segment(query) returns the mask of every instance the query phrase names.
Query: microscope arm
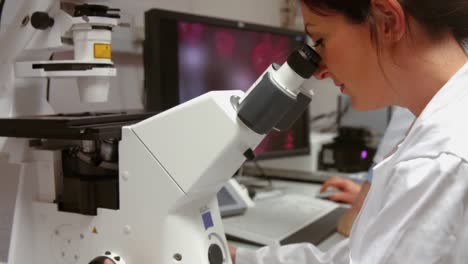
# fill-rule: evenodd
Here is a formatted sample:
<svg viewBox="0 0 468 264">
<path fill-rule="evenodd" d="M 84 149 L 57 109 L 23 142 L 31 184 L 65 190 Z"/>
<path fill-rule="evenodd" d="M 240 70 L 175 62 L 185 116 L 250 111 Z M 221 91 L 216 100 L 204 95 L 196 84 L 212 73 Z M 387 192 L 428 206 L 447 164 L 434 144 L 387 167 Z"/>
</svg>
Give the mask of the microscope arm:
<svg viewBox="0 0 468 264">
<path fill-rule="evenodd" d="M 275 65 L 270 66 L 258 79 L 245 94 L 240 91 L 211 92 L 142 122 L 131 127 L 148 149 L 166 169 L 177 184 L 186 193 L 197 192 L 207 193 L 204 186 L 216 187 L 211 190 L 210 195 L 214 195 L 227 180 L 242 164 L 245 160 L 253 158 L 253 150 L 261 141 L 267 133 L 274 129 L 279 130 L 288 129 L 304 111 L 310 101 L 309 97 L 303 94 L 300 90 L 302 83 L 309 78 L 318 66 L 320 58 L 312 49 L 306 45 L 289 55 L 288 61 L 281 66 Z"/>
</svg>

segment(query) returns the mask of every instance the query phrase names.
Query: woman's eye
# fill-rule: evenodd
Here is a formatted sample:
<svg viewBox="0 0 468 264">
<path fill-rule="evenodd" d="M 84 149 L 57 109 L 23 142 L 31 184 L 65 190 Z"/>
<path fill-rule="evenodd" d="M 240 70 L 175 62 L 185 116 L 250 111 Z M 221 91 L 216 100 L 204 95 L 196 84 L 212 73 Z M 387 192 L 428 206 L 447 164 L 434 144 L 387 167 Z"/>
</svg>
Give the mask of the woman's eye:
<svg viewBox="0 0 468 264">
<path fill-rule="evenodd" d="M 313 46 L 314 47 L 316 47 L 323 46 L 324 42 L 323 38 L 321 38 L 316 41 L 315 42 Z"/>
</svg>

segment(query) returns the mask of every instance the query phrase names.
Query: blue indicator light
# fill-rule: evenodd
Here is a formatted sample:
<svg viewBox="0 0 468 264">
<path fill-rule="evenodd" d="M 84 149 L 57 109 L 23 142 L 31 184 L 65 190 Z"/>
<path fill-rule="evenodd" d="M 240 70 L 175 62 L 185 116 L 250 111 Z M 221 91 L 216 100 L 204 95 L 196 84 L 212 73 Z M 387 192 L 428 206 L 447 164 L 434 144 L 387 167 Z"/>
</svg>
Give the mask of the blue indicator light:
<svg viewBox="0 0 468 264">
<path fill-rule="evenodd" d="M 206 231 L 209 228 L 214 226 L 211 214 L 208 210 L 208 212 L 202 214 L 202 217 L 205 229 Z"/>
</svg>

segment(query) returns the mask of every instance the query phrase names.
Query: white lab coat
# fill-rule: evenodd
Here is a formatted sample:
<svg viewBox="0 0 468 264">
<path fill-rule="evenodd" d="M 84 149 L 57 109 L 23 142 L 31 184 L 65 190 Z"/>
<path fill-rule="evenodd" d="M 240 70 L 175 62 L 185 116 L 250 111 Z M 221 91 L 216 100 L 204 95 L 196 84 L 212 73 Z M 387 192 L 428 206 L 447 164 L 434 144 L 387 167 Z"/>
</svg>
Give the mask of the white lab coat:
<svg viewBox="0 0 468 264">
<path fill-rule="evenodd" d="M 388 125 L 378 147 L 377 151 L 373 158 L 374 164 L 380 163 L 395 147 L 399 143 L 404 139 L 411 125 L 414 121 L 415 117 L 408 109 L 397 106 L 392 106 L 392 115 Z"/>
<path fill-rule="evenodd" d="M 363 207 L 352 229 L 350 239 L 343 241 L 324 254 L 310 244 L 299 244 L 281 247 L 277 246 L 267 247 L 254 251 L 238 249 L 237 264 L 278 264 L 357 263 L 361 264 L 404 263 L 418 264 L 437 263 L 468 263 L 468 122 L 464 119 L 468 113 L 468 62 L 452 77 L 432 99 L 410 129 L 404 141 L 386 158 L 374 168 L 373 182 Z"/>
</svg>

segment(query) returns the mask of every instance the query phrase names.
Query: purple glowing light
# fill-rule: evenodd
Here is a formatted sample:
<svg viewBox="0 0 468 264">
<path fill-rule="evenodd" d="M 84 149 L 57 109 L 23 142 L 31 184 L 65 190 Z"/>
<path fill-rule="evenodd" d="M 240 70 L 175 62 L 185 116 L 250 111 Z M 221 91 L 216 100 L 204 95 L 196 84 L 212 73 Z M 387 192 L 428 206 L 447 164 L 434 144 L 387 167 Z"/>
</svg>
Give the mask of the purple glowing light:
<svg viewBox="0 0 468 264">
<path fill-rule="evenodd" d="M 361 153 L 361 159 L 364 160 L 368 157 L 368 152 L 366 150 L 362 150 Z"/>
</svg>

